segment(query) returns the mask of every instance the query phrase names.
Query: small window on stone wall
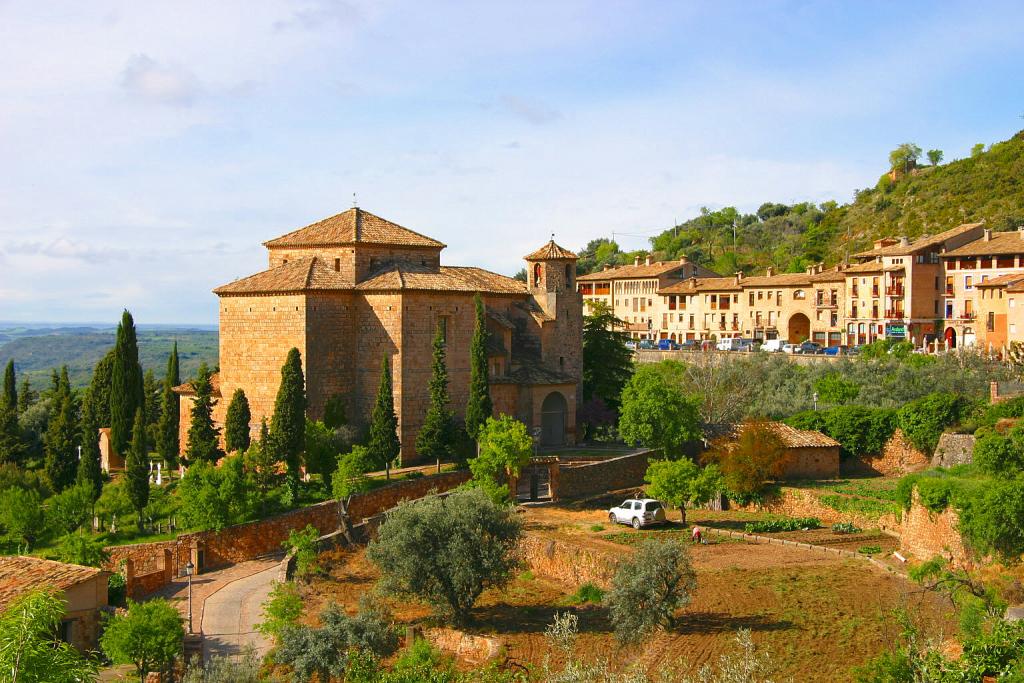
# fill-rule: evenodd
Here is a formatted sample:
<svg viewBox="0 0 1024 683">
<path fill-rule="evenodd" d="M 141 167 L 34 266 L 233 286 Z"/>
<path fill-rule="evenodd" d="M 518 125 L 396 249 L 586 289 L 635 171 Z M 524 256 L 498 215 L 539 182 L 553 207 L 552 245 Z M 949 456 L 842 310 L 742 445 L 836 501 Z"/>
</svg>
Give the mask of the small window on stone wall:
<svg viewBox="0 0 1024 683">
<path fill-rule="evenodd" d="M 335 258 L 334 261 L 334 269 L 336 272 L 340 272 L 340 258 Z"/>
</svg>

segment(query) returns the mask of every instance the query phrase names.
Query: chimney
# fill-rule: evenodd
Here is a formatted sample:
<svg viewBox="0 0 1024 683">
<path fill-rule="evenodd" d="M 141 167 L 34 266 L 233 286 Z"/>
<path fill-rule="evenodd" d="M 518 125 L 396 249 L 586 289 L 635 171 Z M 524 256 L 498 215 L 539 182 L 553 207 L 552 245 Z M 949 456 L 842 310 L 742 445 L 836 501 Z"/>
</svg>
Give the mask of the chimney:
<svg viewBox="0 0 1024 683">
<path fill-rule="evenodd" d="M 634 259 L 634 266 L 639 266 L 640 262 L 640 257 L 638 254 Z"/>
<path fill-rule="evenodd" d="M 1019 226 L 1018 228 L 1018 232 L 1021 240 L 1024 240 L 1024 226 Z"/>
<path fill-rule="evenodd" d="M 986 243 L 987 242 L 991 241 L 992 235 L 992 230 L 986 227 L 983 231 L 983 239 Z"/>
<path fill-rule="evenodd" d="M 683 255 L 679 258 L 679 263 L 682 264 L 687 264 L 689 261 L 687 256 Z M 1024 231 L 1024 227 L 1022 227 L 1021 230 Z"/>
<path fill-rule="evenodd" d="M 742 270 L 734 272 L 735 280 L 735 284 L 739 285 L 744 276 L 744 274 Z"/>
<path fill-rule="evenodd" d="M 606 262 L 603 266 L 602 270 L 605 271 L 611 270 L 612 268 L 611 264 L 607 263 Z"/>
<path fill-rule="evenodd" d="M 651 255 L 647 254 L 645 258 L 645 265 L 650 266 L 651 264 Z"/>
<path fill-rule="evenodd" d="M 909 246 L 910 242 L 907 236 L 901 236 L 899 239 L 899 244 L 901 247 L 905 247 Z"/>
<path fill-rule="evenodd" d="M 766 276 L 771 278 L 774 274 L 774 267 L 770 266 L 766 268 Z"/>
</svg>

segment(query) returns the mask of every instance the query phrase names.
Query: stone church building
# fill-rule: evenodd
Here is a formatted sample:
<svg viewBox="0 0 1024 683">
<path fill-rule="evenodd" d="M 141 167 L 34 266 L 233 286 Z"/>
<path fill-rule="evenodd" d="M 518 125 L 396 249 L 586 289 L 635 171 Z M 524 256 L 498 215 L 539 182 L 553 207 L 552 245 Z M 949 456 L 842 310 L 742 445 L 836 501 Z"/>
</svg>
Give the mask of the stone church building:
<svg viewBox="0 0 1024 683">
<path fill-rule="evenodd" d="M 441 265 L 443 243 L 357 208 L 352 209 L 263 243 L 269 256 L 269 269 L 218 287 L 220 328 L 220 371 L 214 378 L 214 421 L 222 428 L 229 399 L 237 388 L 243 389 L 251 405 L 253 436 L 257 435 L 262 417 L 270 420 L 286 354 L 294 346 L 302 355 L 310 418 L 320 418 L 329 397 L 343 395 L 349 422 L 368 422 L 376 396 L 384 355 L 391 361 L 403 463 L 416 463 L 415 439 L 428 407 L 433 338 L 439 326 L 445 334 L 452 409 L 461 420 L 468 397 L 471 340 L 475 323 L 474 294 L 480 293 L 486 305 L 490 386 L 495 412 L 513 415 L 525 423 L 542 445 L 573 444 L 582 371 L 582 306 L 575 282 L 576 255 L 551 241 L 525 257 L 528 283 L 477 268 Z M 181 396 L 181 445 L 185 448 L 193 391 L 188 383 L 175 389 Z"/>
</svg>

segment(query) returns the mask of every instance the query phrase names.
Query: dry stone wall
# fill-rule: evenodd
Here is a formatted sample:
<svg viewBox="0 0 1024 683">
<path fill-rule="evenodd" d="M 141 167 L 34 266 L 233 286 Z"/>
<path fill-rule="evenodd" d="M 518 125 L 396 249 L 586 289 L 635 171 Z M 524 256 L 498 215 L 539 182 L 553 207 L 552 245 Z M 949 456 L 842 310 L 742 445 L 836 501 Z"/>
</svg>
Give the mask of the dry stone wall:
<svg viewBox="0 0 1024 683">
<path fill-rule="evenodd" d="M 829 494 L 805 489 L 782 487 L 778 494 L 760 503 L 754 503 L 749 505 L 729 508 L 752 512 L 763 512 L 791 517 L 816 517 L 826 526 L 839 522 L 848 522 L 862 528 L 879 528 L 884 531 L 899 532 L 900 528 L 899 520 L 892 514 L 885 514 L 877 517 L 855 512 L 840 512 L 820 502 L 820 496 Z"/>
<path fill-rule="evenodd" d="M 649 450 L 583 465 L 567 466 L 560 467 L 557 474 L 557 486 L 552 495 L 560 499 L 578 498 L 614 490 L 643 486 L 649 458 L 655 452 Z"/>
<path fill-rule="evenodd" d="M 931 462 L 932 467 L 951 467 L 955 465 L 970 464 L 973 460 L 973 450 L 976 437 L 972 434 L 959 434 L 943 433 L 940 438 Z"/>
<path fill-rule="evenodd" d="M 845 473 L 868 473 L 894 477 L 927 469 L 931 463 L 930 458 L 911 444 L 901 430 L 896 429 L 884 447 L 882 453 L 875 455 L 865 455 L 844 467 Z"/>
<path fill-rule="evenodd" d="M 948 508 L 940 513 L 933 512 L 922 506 L 916 488 L 913 495 L 911 508 L 903 513 L 900 530 L 901 550 L 923 560 L 940 554 L 952 563 L 962 565 L 969 562 L 969 555 L 958 530 L 959 517 L 955 509 Z"/>
<path fill-rule="evenodd" d="M 589 582 L 603 588 L 609 588 L 618 562 L 624 550 L 617 553 L 610 549 L 605 550 L 594 547 L 584 547 L 559 539 L 537 534 L 525 533 L 519 543 L 519 551 L 524 562 L 532 571 L 557 580 L 571 587 L 575 588 Z"/>
</svg>

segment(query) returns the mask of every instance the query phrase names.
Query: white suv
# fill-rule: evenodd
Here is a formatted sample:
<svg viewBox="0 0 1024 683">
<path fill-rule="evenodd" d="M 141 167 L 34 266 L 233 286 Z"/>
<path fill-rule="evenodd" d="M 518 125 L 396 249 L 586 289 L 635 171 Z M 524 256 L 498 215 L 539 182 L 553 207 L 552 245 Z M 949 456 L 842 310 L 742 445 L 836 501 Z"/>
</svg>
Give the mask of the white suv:
<svg viewBox="0 0 1024 683">
<path fill-rule="evenodd" d="M 654 499 L 628 499 L 618 506 L 610 509 L 608 516 L 610 523 L 630 524 L 633 528 L 638 529 L 644 526 L 656 524 L 662 524 L 667 521 L 665 511 L 661 503 Z"/>
</svg>

